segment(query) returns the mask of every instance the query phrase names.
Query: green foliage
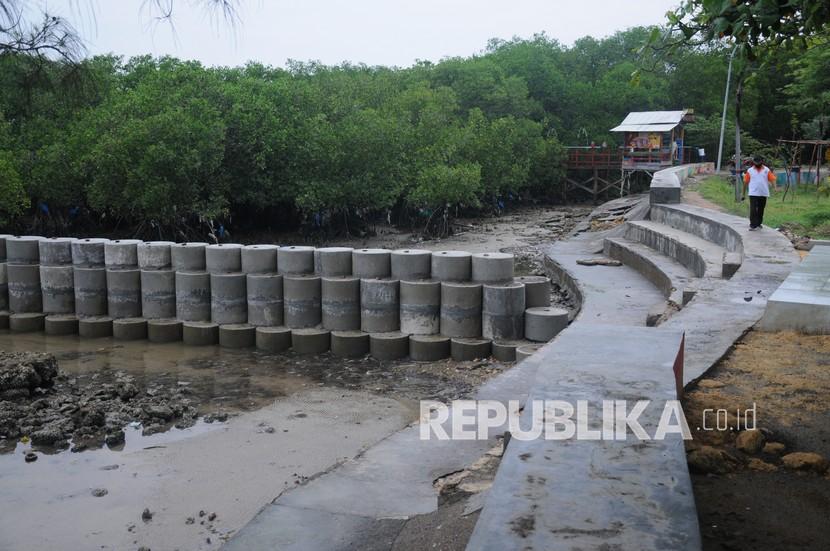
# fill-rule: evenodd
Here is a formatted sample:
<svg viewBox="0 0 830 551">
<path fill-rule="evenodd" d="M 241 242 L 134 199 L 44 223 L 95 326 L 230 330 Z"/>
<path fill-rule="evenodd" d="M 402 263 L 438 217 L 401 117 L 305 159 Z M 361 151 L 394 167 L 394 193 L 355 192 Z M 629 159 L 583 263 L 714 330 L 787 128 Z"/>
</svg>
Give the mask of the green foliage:
<svg viewBox="0 0 830 551">
<path fill-rule="evenodd" d="M 613 148 L 620 136 L 607 132 L 630 111 L 696 108 L 699 122 L 689 128 L 687 143 L 715 154 L 727 56 L 723 46 L 677 45 L 670 60 L 637 48 L 662 31 L 640 26 L 600 40 L 585 36 L 568 48 L 540 33 L 529 39 L 493 40 L 480 55 L 420 63 L 404 69 L 348 64 L 335 66 L 291 61 L 284 70 L 253 63 L 233 68 L 205 68 L 198 63 L 169 58 L 99 56 L 75 65 L 9 54 L 0 56 L 0 110 L 6 115 L 0 140 L 4 216 L 10 219 L 23 217 L 28 203 L 45 203 L 60 220 L 70 211 L 133 228 L 147 221 L 186 233 L 204 220 L 261 227 L 304 220 L 367 219 L 401 212 L 401 221 L 426 212 L 445 221 L 458 207 L 475 208 L 531 196 L 560 200 L 563 195 L 567 145 L 607 142 Z M 761 152 L 790 126 L 791 114 L 803 119 L 826 88 L 825 53 L 814 52 L 800 61 L 784 51 L 766 73 L 745 83 L 743 116 L 745 152 Z M 631 75 L 646 59 L 654 63 L 632 84 Z"/>
</svg>

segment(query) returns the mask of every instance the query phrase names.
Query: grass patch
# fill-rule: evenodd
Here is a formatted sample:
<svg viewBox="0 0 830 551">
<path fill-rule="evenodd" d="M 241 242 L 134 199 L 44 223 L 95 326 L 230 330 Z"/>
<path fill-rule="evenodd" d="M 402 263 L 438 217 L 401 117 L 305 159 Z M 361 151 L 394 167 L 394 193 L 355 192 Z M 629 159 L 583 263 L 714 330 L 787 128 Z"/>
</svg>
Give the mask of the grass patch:
<svg viewBox="0 0 830 551">
<path fill-rule="evenodd" d="M 767 202 L 764 218 L 764 225 L 776 228 L 784 226 L 798 234 L 819 238 L 830 238 L 830 198 L 818 196 L 814 186 L 802 185 L 795 194 L 791 189 L 787 194 L 786 200 L 782 202 L 783 188 L 773 192 Z M 749 199 L 739 203 L 735 203 L 733 188 L 723 177 L 713 176 L 702 181 L 697 187 L 697 191 L 706 199 L 720 206 L 732 214 L 748 217 Z"/>
</svg>

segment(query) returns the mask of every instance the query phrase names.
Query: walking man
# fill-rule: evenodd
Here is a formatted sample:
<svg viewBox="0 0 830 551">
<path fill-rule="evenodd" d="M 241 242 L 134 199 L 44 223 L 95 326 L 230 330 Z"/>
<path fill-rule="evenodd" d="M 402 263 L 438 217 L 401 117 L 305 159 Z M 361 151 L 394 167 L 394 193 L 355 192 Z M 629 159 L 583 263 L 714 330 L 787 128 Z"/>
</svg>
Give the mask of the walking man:
<svg viewBox="0 0 830 551">
<path fill-rule="evenodd" d="M 774 186 L 776 180 L 776 176 L 768 167 L 763 164 L 762 156 L 756 155 L 753 158 L 753 165 L 743 175 L 745 193 L 748 192 L 750 203 L 749 207 L 750 231 L 754 231 L 762 225 L 765 206 L 771 190 Z"/>
</svg>

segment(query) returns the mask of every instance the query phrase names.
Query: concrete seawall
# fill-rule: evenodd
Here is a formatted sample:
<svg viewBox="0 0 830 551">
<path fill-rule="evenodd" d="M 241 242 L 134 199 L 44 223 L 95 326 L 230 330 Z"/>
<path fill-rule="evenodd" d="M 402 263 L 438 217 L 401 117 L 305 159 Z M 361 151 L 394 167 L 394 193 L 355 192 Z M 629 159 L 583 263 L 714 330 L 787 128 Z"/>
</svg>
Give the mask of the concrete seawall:
<svg viewBox="0 0 830 551">
<path fill-rule="evenodd" d="M 526 308 L 550 303 L 550 279 L 536 277 L 525 286 L 523 278 L 514 278 L 513 255 L 497 252 L 472 254 L 462 251 L 397 250 L 294 246 L 155 242 L 125 240 L 24 237 L 5 235 L 0 237 L 0 328 L 23 332 L 44 330 L 48 334 L 78 334 L 83 338 L 149 339 L 154 342 L 183 341 L 190 345 L 257 346 L 268 351 L 281 351 L 293 345 L 297 353 L 320 353 L 334 346 L 335 353 L 354 356 L 371 349 L 378 359 L 405 358 L 414 347 L 413 359 L 450 357 L 452 349 L 461 357 L 490 352 L 492 340 L 501 359 L 515 360 L 515 349 L 531 342 L 523 340 Z M 554 335 L 561 330 L 561 322 L 536 314 L 532 322 L 535 335 Z M 533 299 L 526 305 L 526 293 Z"/>
</svg>

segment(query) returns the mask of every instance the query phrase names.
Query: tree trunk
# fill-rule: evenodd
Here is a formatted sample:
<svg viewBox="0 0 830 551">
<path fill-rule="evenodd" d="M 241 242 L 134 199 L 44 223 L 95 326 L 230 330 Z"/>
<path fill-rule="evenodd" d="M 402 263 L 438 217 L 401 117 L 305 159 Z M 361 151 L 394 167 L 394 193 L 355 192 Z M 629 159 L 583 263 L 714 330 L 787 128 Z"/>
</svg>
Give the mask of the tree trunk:
<svg viewBox="0 0 830 551">
<path fill-rule="evenodd" d="M 735 201 L 740 202 L 743 197 L 743 168 L 741 148 L 741 133 L 740 119 L 743 85 L 745 70 L 742 68 L 738 75 L 736 89 L 735 122 L 736 133 L 735 138 L 735 165 L 736 169 L 735 190 Z"/>
</svg>

